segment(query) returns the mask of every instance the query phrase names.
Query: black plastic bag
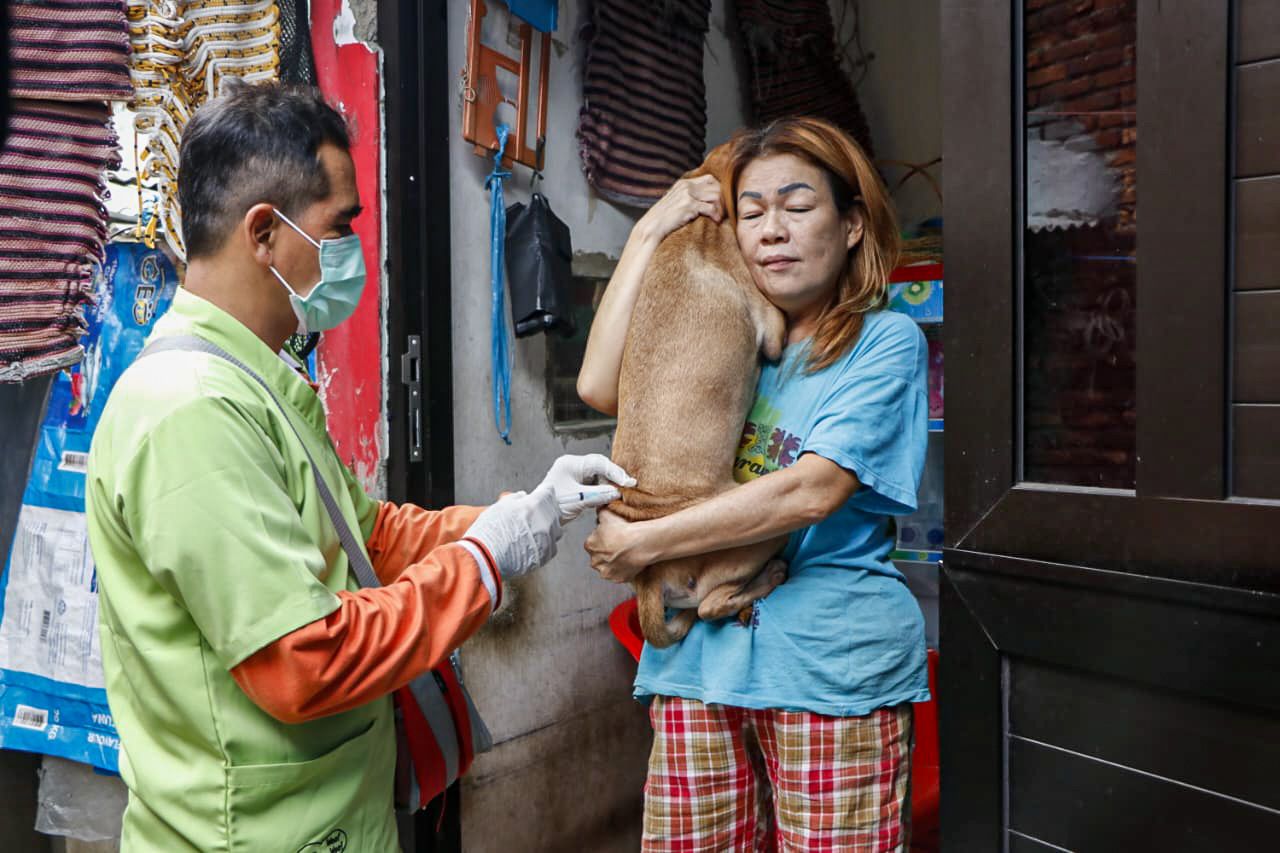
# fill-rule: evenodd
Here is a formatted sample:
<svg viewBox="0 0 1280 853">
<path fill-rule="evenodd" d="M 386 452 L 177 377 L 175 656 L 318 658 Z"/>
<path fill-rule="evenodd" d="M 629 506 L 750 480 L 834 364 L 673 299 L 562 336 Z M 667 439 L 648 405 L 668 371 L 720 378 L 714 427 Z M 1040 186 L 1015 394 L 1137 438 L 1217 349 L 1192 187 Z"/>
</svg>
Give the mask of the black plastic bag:
<svg viewBox="0 0 1280 853">
<path fill-rule="evenodd" d="M 570 230 L 554 215 L 544 195 L 533 193 L 529 204 L 515 203 L 506 209 L 505 256 L 514 330 L 517 338 L 554 330 L 567 338 L 575 333 L 570 300 L 572 250 Z"/>
</svg>

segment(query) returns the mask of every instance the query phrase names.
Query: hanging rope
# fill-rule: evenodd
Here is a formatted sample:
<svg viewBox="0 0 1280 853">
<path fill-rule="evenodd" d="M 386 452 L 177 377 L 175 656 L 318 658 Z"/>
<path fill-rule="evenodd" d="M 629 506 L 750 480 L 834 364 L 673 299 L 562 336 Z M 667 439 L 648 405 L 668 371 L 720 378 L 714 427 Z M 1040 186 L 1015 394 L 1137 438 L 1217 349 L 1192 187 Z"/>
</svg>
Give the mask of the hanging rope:
<svg viewBox="0 0 1280 853">
<path fill-rule="evenodd" d="M 498 150 L 494 158 L 494 166 L 485 183 L 491 194 L 491 362 L 493 381 L 493 399 L 495 427 L 505 444 L 511 445 L 510 383 L 512 359 L 506 325 L 504 301 L 504 281 L 505 263 L 504 252 L 506 221 L 503 180 L 511 176 L 511 172 L 502 169 L 502 161 L 510 129 L 507 124 L 499 124 L 495 127 L 498 143 Z"/>
</svg>

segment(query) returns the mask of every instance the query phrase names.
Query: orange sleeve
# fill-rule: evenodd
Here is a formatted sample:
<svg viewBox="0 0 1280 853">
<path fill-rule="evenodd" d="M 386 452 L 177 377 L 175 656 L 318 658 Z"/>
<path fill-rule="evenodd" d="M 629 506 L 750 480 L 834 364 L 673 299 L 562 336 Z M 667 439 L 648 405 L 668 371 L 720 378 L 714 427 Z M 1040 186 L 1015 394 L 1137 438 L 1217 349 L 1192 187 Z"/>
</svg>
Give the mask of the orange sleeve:
<svg viewBox="0 0 1280 853">
<path fill-rule="evenodd" d="M 474 539 L 439 547 L 382 588 L 339 592 L 340 607 L 328 616 L 298 628 L 254 653 L 231 670 L 231 675 L 254 703 L 285 723 L 302 722 L 357 707 L 389 693 L 436 666 L 479 629 L 496 606 L 502 585 L 489 552 Z"/>
<path fill-rule="evenodd" d="M 408 567 L 424 560 L 435 548 L 460 540 L 484 507 L 452 506 L 439 511 L 428 511 L 412 504 L 397 505 L 390 502 L 381 502 L 372 532 L 367 542 L 367 551 L 378 578 L 384 585 L 392 582 Z"/>
</svg>

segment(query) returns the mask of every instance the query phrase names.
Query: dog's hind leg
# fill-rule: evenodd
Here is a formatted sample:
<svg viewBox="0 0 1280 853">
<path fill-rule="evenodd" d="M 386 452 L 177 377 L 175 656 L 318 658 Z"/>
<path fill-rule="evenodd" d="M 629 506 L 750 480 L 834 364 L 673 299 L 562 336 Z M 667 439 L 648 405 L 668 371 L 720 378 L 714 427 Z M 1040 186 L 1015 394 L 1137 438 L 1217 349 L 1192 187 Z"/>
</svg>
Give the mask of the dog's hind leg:
<svg viewBox="0 0 1280 853">
<path fill-rule="evenodd" d="M 703 599 L 698 608 L 698 616 L 704 620 L 716 620 L 735 614 L 755 601 L 766 596 L 786 580 L 788 574 L 787 563 L 780 559 L 771 559 L 756 576 L 744 584 L 726 583 L 710 591 Z"/>
</svg>

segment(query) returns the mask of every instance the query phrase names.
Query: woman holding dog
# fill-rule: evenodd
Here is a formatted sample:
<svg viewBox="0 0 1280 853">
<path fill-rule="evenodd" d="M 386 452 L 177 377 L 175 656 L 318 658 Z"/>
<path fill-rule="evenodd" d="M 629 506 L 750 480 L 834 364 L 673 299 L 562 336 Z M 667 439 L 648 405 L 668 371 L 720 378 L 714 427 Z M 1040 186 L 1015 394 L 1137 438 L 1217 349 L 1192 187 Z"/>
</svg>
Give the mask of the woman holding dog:
<svg viewBox="0 0 1280 853">
<path fill-rule="evenodd" d="M 646 266 L 660 240 L 697 216 L 730 217 L 755 284 L 787 317 L 787 345 L 780 362 L 764 365 L 735 466 L 740 487 L 666 517 L 629 524 L 605 511 L 587 545 L 593 567 L 608 580 L 625 583 L 650 564 L 788 535 L 789 578 L 741 620 L 696 623 L 682 642 L 661 650 L 645 645 L 634 693 L 649 702 L 655 736 L 645 791 L 644 851 L 809 850 L 902 850 L 908 841 L 912 702 L 928 699 L 923 617 L 889 555 L 894 545 L 891 516 L 913 512 L 927 444 L 926 342 L 910 318 L 882 309 L 899 245 L 896 219 L 884 186 L 863 151 L 845 134 L 823 120 L 784 119 L 761 129 L 742 131 L 732 141 L 727 194 L 712 175 L 681 180 L 635 225 L 593 324 L 577 388 L 584 401 L 604 412 L 616 412 L 618 379 L 627 328 Z"/>
</svg>

